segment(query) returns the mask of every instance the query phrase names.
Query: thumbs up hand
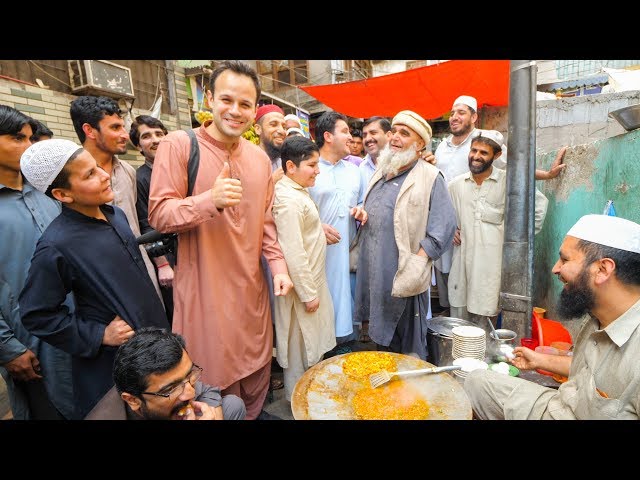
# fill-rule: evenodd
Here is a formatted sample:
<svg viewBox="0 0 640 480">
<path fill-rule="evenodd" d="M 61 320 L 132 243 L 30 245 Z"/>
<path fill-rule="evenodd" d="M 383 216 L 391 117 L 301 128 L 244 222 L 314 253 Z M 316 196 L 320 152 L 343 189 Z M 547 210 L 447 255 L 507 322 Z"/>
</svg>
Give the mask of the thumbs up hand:
<svg viewBox="0 0 640 480">
<path fill-rule="evenodd" d="M 226 207 L 232 207 L 240 203 L 242 196 L 242 187 L 239 179 L 231 178 L 230 165 L 225 161 L 223 168 L 215 181 L 211 190 L 215 206 L 220 210 Z"/>
</svg>

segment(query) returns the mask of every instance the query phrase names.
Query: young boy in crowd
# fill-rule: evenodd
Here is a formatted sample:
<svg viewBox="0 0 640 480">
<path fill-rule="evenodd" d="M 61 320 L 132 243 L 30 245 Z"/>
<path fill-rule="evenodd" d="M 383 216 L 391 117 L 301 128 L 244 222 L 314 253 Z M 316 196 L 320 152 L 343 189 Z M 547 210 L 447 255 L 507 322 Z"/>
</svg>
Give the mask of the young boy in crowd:
<svg viewBox="0 0 640 480">
<path fill-rule="evenodd" d="M 325 274 L 326 240 L 320 219 L 318 208 L 309 195 L 307 188 L 313 186 L 320 171 L 318 166 L 319 152 L 318 146 L 311 140 L 300 136 L 293 136 L 286 139 L 280 152 L 285 175 L 276 185 L 273 212 L 278 234 L 278 238 L 294 288 L 287 296 L 276 297 L 276 310 L 275 321 L 277 345 L 277 361 L 283 367 L 286 398 L 290 401 L 296 383 L 305 371 L 320 360 L 324 353 L 332 349 L 336 344 L 333 306 Z"/>
<path fill-rule="evenodd" d="M 72 355 L 72 375 L 75 404 L 74 418 L 82 419 L 113 385 L 112 370 L 116 349 L 134 334 L 134 329 L 149 326 L 168 328 L 165 312 L 150 279 L 134 236 L 121 209 L 106 204 L 114 199 L 109 175 L 99 167 L 91 154 L 75 143 L 64 139 L 51 139 L 32 144 L 23 154 L 20 163 L 23 175 L 34 187 L 62 204 L 62 211 L 43 233 L 36 247 L 25 286 L 19 299 L 23 324 L 35 335 Z M 76 309 L 73 313 L 63 304 L 69 292 L 74 294 Z"/>
</svg>

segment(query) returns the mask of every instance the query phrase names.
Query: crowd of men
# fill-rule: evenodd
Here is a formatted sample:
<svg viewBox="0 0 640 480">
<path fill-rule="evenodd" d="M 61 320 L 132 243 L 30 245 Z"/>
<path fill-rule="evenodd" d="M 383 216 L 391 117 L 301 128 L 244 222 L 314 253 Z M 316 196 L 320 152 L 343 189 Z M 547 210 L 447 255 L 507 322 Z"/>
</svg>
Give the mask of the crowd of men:
<svg viewBox="0 0 640 480">
<path fill-rule="evenodd" d="M 316 121 L 315 140 L 307 139 L 296 120 L 275 105 L 258 106 L 261 88 L 257 73 L 242 61 L 224 61 L 212 73 L 206 95 L 214 117 L 192 132 L 167 130 L 159 119 L 138 115 L 128 132 L 117 102 L 105 97 L 81 96 L 71 103 L 70 114 L 80 143 L 51 137 L 35 120 L 10 107 L 0 106 L 0 236 L 9 246 L 0 252 L 0 368 L 8 386 L 15 419 L 259 419 L 270 387 L 272 348 L 284 373 L 285 396 L 290 402 L 295 384 L 307 369 L 327 356 L 348 352 L 366 324 L 373 349 L 414 355 L 426 360 L 432 274 L 452 315 L 473 321 L 496 320 L 501 272 L 507 165 L 504 138 L 498 131 L 476 129 L 477 99 L 464 94 L 453 101 L 450 119 L 451 135 L 431 154 L 432 127 L 414 110 L 399 111 L 393 118 L 371 117 L 356 131 L 350 130 L 346 115 L 327 111 Z M 573 360 L 551 359 L 525 348 L 517 348 L 514 363 L 521 368 L 546 368 L 569 376 L 557 392 L 489 372 L 471 374 L 464 385 L 479 418 L 639 418 L 640 370 L 631 359 L 640 342 L 636 327 L 640 319 L 640 224 L 613 217 L 587 214 L 566 234 L 554 272 L 565 284 L 558 309 L 568 318 L 587 317 L 575 344 Z M 178 236 L 173 248 L 156 256 L 136 239 L 152 230 Z M 137 171 L 119 159 L 130 139 L 146 160 Z M 542 228 L 548 200 L 538 191 L 535 214 L 537 231 Z M 537 179 L 555 178 L 562 170 L 563 148 L 549 171 L 536 171 Z M 261 143 L 255 146 L 241 135 L 254 124 Z"/>
</svg>

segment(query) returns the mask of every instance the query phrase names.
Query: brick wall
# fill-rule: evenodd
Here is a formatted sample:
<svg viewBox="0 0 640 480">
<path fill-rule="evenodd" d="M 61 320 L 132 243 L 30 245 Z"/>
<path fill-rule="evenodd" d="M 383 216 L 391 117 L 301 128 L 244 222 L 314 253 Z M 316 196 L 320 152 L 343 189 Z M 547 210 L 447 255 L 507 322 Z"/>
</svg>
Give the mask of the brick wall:
<svg viewBox="0 0 640 480">
<path fill-rule="evenodd" d="M 0 104 L 10 106 L 44 123 L 53 133 L 55 138 L 62 138 L 78 142 L 78 138 L 73 127 L 69 112 L 70 103 L 77 97 L 45 88 L 6 79 L 0 77 Z M 175 75 L 177 110 L 176 115 L 161 114 L 160 119 L 169 131 L 191 128 L 191 114 L 189 108 L 184 69 L 176 66 Z M 125 160 L 135 167 L 141 165 L 145 160 L 130 142 L 127 154 L 119 155 L 119 158 Z M 134 106 L 132 115 L 149 114 L 149 110 L 139 109 Z"/>
</svg>

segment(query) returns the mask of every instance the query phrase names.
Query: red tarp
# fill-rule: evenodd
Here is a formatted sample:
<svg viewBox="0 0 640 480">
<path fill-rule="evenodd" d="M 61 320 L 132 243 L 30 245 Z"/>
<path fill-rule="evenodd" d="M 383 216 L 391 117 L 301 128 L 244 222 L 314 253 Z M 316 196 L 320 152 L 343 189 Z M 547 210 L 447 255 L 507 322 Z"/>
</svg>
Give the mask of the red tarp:
<svg viewBox="0 0 640 480">
<path fill-rule="evenodd" d="M 392 117 L 402 110 L 412 110 L 427 119 L 437 118 L 450 111 L 453 102 L 459 95 L 471 95 L 477 99 L 479 108 L 484 105 L 503 106 L 508 104 L 510 62 L 506 60 L 454 60 L 434 65 L 413 69 L 408 71 L 339 84 L 298 87 L 332 109 L 348 116 L 358 118 L 367 118 L 378 115 Z"/>
</svg>

